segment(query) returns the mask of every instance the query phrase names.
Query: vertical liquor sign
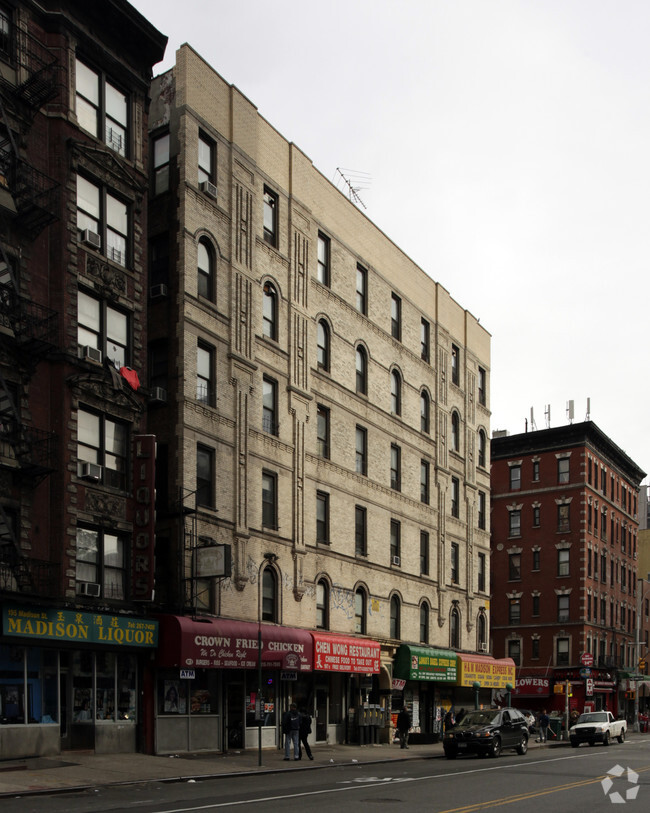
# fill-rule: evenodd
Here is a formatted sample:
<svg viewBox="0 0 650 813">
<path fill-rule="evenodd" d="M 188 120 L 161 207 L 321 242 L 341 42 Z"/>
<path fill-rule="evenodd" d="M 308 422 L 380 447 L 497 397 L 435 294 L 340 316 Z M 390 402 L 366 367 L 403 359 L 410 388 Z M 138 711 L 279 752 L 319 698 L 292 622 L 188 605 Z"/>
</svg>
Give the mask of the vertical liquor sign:
<svg viewBox="0 0 650 813">
<path fill-rule="evenodd" d="M 131 563 L 132 598 L 137 601 L 153 601 L 154 581 L 155 511 L 155 466 L 156 444 L 155 435 L 135 435 L 133 441 L 133 467 L 134 515 L 133 522 L 134 528 Z"/>
</svg>

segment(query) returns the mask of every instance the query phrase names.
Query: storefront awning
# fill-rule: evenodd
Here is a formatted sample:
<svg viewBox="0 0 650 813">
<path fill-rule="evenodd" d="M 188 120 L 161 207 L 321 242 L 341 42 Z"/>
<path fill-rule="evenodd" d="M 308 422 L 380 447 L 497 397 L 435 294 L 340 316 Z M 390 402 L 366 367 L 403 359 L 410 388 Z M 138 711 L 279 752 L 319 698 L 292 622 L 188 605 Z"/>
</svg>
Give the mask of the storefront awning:
<svg viewBox="0 0 650 813">
<path fill-rule="evenodd" d="M 520 697 L 542 698 L 550 695 L 551 678 L 543 675 L 520 675 L 516 680 L 513 695 Z"/>
<path fill-rule="evenodd" d="M 497 659 L 487 656 L 463 654 L 458 653 L 458 659 L 459 673 L 457 685 L 471 687 L 475 683 L 479 683 L 481 688 L 504 688 L 508 683 L 515 687 L 515 665 L 513 659 L 509 658 Z"/>
<path fill-rule="evenodd" d="M 380 643 L 360 638 L 333 635 L 320 633 L 310 633 L 313 640 L 314 656 L 314 669 L 318 670 L 350 673 L 377 674 L 380 670 Z"/>
<path fill-rule="evenodd" d="M 455 683 L 457 679 L 457 656 L 455 652 L 448 650 L 441 650 L 428 647 L 403 644 L 398 648 L 395 659 L 393 672 L 394 676 L 399 679 Z"/>
<path fill-rule="evenodd" d="M 160 667 L 253 669 L 258 667 L 258 624 L 219 618 L 193 618 L 185 616 L 159 615 L 160 643 L 156 661 Z M 312 640 L 309 631 L 286 627 L 262 624 L 262 666 L 266 669 L 274 668 L 302 672 L 312 671 Z"/>
</svg>

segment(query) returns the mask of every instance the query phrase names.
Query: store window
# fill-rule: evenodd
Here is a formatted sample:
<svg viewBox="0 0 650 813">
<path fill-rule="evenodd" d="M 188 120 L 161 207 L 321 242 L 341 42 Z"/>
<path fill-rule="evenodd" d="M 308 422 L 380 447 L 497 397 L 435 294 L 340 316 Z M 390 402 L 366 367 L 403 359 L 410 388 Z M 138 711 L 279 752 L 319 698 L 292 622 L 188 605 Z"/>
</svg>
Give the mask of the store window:
<svg viewBox="0 0 650 813">
<path fill-rule="evenodd" d="M 27 647 L 0 645 L 0 722 L 8 725 L 43 723 L 57 723 L 59 719 L 58 712 L 58 656 L 56 651 L 34 647 Z"/>
<path fill-rule="evenodd" d="M 177 670 L 165 670 L 160 673 L 158 680 L 157 699 L 158 715 L 194 715 L 217 714 L 218 705 L 218 683 L 216 670 L 196 669 L 194 680 L 183 680 L 179 679 Z"/>
</svg>

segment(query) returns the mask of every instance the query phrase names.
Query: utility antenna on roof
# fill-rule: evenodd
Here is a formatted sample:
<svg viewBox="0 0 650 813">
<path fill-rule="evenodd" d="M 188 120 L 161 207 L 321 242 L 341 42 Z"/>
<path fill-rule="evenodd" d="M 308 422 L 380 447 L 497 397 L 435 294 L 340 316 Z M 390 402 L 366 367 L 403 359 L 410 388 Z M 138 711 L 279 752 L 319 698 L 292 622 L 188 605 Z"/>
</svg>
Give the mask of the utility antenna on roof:
<svg viewBox="0 0 650 813">
<path fill-rule="evenodd" d="M 530 415 L 531 431 L 537 431 L 537 428 L 535 423 L 534 414 L 534 410 L 532 406 L 531 405 L 530 411 Z"/>
<path fill-rule="evenodd" d="M 569 400 L 567 403 L 567 409 L 566 407 L 567 416 L 569 420 L 570 423 L 572 423 L 574 419 L 574 400 Z"/>
<path fill-rule="evenodd" d="M 546 429 L 550 428 L 551 420 L 551 409 L 550 404 L 548 404 L 545 409 L 545 415 Z"/>
<path fill-rule="evenodd" d="M 587 408 L 585 420 L 588 421 L 591 419 L 590 414 L 590 397 L 588 397 L 587 400 Z"/>
<path fill-rule="evenodd" d="M 335 184 L 338 190 L 340 188 L 339 184 L 342 180 L 350 201 L 365 209 L 367 208 L 358 193 L 363 190 L 369 188 L 371 181 L 371 177 L 368 173 L 337 167 L 336 174 L 340 177 L 335 177 Z"/>
</svg>

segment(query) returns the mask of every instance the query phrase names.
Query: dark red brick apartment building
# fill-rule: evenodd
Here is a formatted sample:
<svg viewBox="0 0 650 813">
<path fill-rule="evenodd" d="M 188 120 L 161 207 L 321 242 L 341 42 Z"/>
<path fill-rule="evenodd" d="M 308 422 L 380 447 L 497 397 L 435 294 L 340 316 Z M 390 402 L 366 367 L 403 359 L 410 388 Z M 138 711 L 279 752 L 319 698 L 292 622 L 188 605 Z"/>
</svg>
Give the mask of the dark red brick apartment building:
<svg viewBox="0 0 650 813">
<path fill-rule="evenodd" d="M 565 695 L 556 693 L 555 686 L 571 681 L 571 708 L 607 708 L 615 713 L 625 712 L 627 678 L 635 668 L 637 517 L 638 490 L 645 473 L 591 421 L 509 436 L 493 437 L 491 445 L 491 593 L 492 645 L 495 656 L 511 656 L 517 665 L 516 704 L 522 707 L 565 709 Z"/>
</svg>

